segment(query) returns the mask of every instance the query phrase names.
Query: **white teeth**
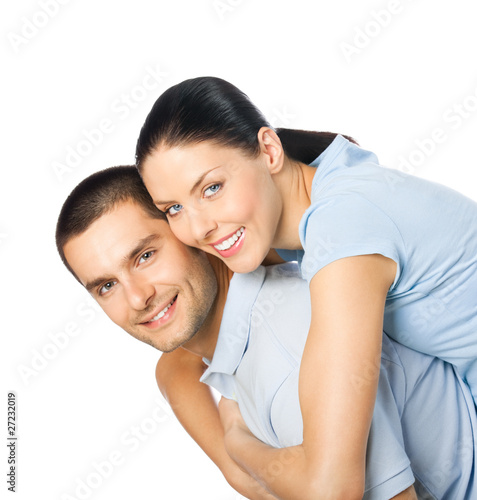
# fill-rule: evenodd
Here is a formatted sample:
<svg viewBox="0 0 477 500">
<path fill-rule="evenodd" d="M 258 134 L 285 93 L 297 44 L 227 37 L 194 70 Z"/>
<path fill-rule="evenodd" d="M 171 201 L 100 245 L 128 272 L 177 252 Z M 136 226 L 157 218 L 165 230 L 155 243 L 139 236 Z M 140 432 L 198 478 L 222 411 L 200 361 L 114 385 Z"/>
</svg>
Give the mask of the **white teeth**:
<svg viewBox="0 0 477 500">
<path fill-rule="evenodd" d="M 232 247 L 242 234 L 244 230 L 244 228 L 242 227 L 228 239 L 217 245 L 214 245 L 215 248 L 220 251 L 227 250 Z"/>
<path fill-rule="evenodd" d="M 172 305 L 175 301 L 175 297 L 167 306 L 154 317 L 150 320 L 147 322 L 152 322 L 157 320 L 163 317 L 167 311 Z"/>
</svg>

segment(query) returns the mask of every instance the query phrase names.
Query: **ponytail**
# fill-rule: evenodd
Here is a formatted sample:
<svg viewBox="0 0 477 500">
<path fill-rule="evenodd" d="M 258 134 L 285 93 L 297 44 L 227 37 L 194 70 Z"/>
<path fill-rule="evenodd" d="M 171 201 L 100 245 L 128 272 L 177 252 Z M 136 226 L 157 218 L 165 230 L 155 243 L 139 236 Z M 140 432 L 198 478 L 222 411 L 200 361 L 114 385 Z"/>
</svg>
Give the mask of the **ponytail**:
<svg viewBox="0 0 477 500">
<path fill-rule="evenodd" d="M 276 132 L 281 142 L 286 155 L 293 160 L 308 164 L 312 162 L 331 144 L 338 134 L 329 132 L 320 132 L 281 128 L 277 128 Z M 347 140 L 356 144 L 358 143 L 351 137 L 344 135 Z"/>
</svg>

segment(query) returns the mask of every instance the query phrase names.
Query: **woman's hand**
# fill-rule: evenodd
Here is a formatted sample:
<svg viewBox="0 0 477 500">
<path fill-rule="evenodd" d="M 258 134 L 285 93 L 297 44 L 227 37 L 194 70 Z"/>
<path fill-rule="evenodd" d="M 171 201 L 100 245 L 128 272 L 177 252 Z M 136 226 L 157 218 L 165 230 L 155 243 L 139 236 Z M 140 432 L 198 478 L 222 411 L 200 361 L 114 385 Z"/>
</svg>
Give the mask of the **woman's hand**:
<svg viewBox="0 0 477 500">
<path fill-rule="evenodd" d="M 238 403 L 233 400 L 222 397 L 218 405 L 221 422 L 224 429 L 225 434 L 230 432 L 236 430 L 244 432 L 251 434 L 241 414 Z"/>
<path fill-rule="evenodd" d="M 224 431 L 224 437 L 225 447 L 231 459 L 247 474 L 254 478 L 266 489 L 270 492 L 270 498 L 291 498 L 291 494 L 294 498 L 307 499 L 300 490 L 300 486 L 290 483 L 283 490 L 288 490 L 283 497 L 276 494 L 275 487 L 277 476 L 281 474 L 284 468 L 289 467 L 303 471 L 305 460 L 302 446 L 298 446 L 281 449 L 274 448 L 265 444 L 254 436 L 248 428 L 242 416 L 238 405 L 235 401 L 222 397 L 218 405 L 220 417 Z"/>
<path fill-rule="evenodd" d="M 248 440 L 257 440 L 249 430 L 241 414 L 238 403 L 232 400 L 222 397 L 218 406 L 220 418 L 224 431 L 224 440 L 225 448 L 231 459 L 235 461 L 239 467 L 243 469 L 237 459 L 237 454 L 240 454 L 240 449 L 244 442 Z"/>
<path fill-rule="evenodd" d="M 312 321 L 300 369 L 299 393 L 303 422 L 303 443 L 298 446 L 276 449 L 265 444 L 253 436 L 247 428 L 235 402 L 222 400 L 220 414 L 225 433 L 226 451 L 235 463 L 277 497 L 285 500 L 350 499 L 362 499 L 364 491 L 365 465 L 367 440 L 376 396 L 379 374 L 384 306 L 387 292 L 395 274 L 395 263 L 381 256 L 372 255 L 341 259 L 325 267 L 311 280 Z"/>
<path fill-rule="evenodd" d="M 276 498 L 272 495 L 253 478 L 234 462 L 227 452 L 224 441 L 224 433 L 221 423 L 216 403 L 209 386 L 198 381 L 200 377 L 206 368 L 201 358 L 180 348 L 172 352 L 162 355 L 157 365 L 156 376 L 158 385 L 162 393 L 171 406 L 176 416 L 185 429 L 219 468 L 230 485 L 243 496 L 252 500 L 272 500 Z M 239 409 L 234 415 L 242 420 Z M 231 423 L 233 418 L 227 418 Z"/>
</svg>

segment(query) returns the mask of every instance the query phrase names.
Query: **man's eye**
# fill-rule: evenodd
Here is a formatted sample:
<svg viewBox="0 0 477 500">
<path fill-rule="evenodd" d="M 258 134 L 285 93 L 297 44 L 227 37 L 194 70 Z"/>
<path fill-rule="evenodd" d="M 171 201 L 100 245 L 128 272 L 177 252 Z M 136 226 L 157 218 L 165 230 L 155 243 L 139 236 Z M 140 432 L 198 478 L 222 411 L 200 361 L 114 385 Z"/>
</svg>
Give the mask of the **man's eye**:
<svg viewBox="0 0 477 500">
<path fill-rule="evenodd" d="M 153 251 L 148 251 L 141 255 L 140 259 L 139 260 L 139 264 L 140 264 L 150 259 L 154 253 Z"/>
<path fill-rule="evenodd" d="M 117 282 L 111 281 L 106 283 L 100 288 L 99 293 L 99 295 L 103 296 L 104 295 L 109 292 L 116 283 Z"/>
<path fill-rule="evenodd" d="M 172 216 L 176 215 L 182 210 L 183 206 L 179 204 L 175 204 L 167 209 L 166 212 L 167 215 Z"/>
<path fill-rule="evenodd" d="M 215 184 L 211 186 L 204 190 L 204 196 L 207 197 L 213 196 L 215 194 L 221 189 L 221 184 Z"/>
</svg>

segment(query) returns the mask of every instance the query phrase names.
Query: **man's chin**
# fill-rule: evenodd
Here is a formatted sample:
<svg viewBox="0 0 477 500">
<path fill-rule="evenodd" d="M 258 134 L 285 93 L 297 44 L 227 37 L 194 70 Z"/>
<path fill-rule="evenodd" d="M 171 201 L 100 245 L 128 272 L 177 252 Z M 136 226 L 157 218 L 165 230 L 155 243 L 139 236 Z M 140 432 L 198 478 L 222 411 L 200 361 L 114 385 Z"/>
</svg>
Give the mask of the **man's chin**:
<svg viewBox="0 0 477 500">
<path fill-rule="evenodd" d="M 187 347 L 188 343 L 192 340 L 195 335 L 195 333 L 186 338 L 176 342 L 172 343 L 161 348 L 154 346 L 164 353 L 168 353 L 172 352 L 181 347 Z"/>
<path fill-rule="evenodd" d="M 135 335 L 136 334 L 132 334 L 135 338 L 151 346 L 159 351 L 163 353 L 170 353 L 174 351 L 180 347 L 184 346 L 195 336 L 195 332 L 191 335 L 188 335 L 172 340 L 159 341 L 159 339 Z"/>
</svg>

